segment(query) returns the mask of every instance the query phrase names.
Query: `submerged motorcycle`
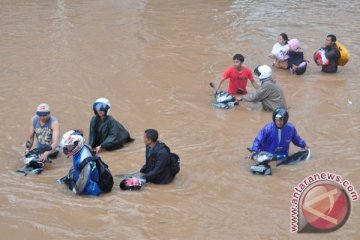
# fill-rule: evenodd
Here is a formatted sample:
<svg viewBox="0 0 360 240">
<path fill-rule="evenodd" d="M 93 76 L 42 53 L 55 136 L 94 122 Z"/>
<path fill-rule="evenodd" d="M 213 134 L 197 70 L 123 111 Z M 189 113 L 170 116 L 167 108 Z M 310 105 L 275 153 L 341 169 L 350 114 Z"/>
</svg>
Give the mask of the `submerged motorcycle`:
<svg viewBox="0 0 360 240">
<path fill-rule="evenodd" d="M 46 159 L 45 163 L 41 161 L 40 156 L 43 152 L 49 151 L 53 148 L 49 145 L 47 145 L 43 144 L 38 147 L 31 150 L 26 151 L 24 155 L 24 160 L 25 166 L 22 168 L 16 170 L 16 172 L 21 173 L 23 173 L 25 176 L 29 174 L 40 174 L 42 171 L 46 161 L 51 163 L 51 158 Z M 58 152 L 55 152 L 51 155 L 55 155 L 54 159 L 55 158 Z"/>
<path fill-rule="evenodd" d="M 251 159 L 258 163 L 250 167 L 250 171 L 254 174 L 259 175 L 272 175 L 272 172 L 271 167 L 269 164 L 270 161 L 277 161 L 276 166 L 285 165 L 290 165 L 296 164 L 301 161 L 308 160 L 311 156 L 311 152 L 309 148 L 303 150 L 301 150 L 289 156 L 278 154 L 273 154 L 265 151 L 261 151 L 252 155 Z M 252 152 L 252 150 L 248 148 L 249 151 Z"/>
</svg>

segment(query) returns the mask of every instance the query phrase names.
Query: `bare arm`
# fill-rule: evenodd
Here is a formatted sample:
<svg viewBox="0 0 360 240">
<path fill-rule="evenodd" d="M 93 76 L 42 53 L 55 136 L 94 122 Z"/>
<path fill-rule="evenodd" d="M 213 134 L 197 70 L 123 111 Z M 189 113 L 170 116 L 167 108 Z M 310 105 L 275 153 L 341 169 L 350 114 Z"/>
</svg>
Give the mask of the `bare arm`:
<svg viewBox="0 0 360 240">
<path fill-rule="evenodd" d="M 51 143 L 52 150 L 55 150 L 58 145 L 59 139 L 59 125 L 58 121 L 54 121 L 52 124 L 52 145 Z"/>
<path fill-rule="evenodd" d="M 33 118 L 31 118 L 31 123 L 30 125 L 28 138 L 29 144 L 27 147 L 28 149 L 32 149 L 31 148 L 33 145 L 35 134 L 35 130 L 33 124 Z"/>
<path fill-rule="evenodd" d="M 255 89 L 259 89 L 260 87 L 260 86 L 254 79 L 250 79 L 250 80 L 252 84 Z"/>
<path fill-rule="evenodd" d="M 216 93 L 218 91 L 221 86 L 224 80 L 225 81 L 227 79 L 222 79 L 219 84 L 219 85 L 216 89 Z"/>
</svg>

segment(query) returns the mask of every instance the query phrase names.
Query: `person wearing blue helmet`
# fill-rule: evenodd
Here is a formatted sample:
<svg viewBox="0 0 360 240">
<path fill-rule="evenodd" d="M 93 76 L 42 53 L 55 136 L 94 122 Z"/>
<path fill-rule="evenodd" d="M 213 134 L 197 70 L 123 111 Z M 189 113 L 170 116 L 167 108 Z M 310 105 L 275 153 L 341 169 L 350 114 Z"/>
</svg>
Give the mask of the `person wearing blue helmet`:
<svg viewBox="0 0 360 240">
<path fill-rule="evenodd" d="M 94 115 L 91 120 L 90 125 L 89 144 L 96 153 L 98 153 L 105 150 L 109 151 L 122 148 L 125 143 L 132 142 L 134 139 L 131 138 L 129 133 L 122 124 L 117 121 L 116 119 L 109 115 L 108 116 L 111 105 L 109 100 L 105 98 L 99 98 L 94 102 L 93 107 Z"/>
</svg>

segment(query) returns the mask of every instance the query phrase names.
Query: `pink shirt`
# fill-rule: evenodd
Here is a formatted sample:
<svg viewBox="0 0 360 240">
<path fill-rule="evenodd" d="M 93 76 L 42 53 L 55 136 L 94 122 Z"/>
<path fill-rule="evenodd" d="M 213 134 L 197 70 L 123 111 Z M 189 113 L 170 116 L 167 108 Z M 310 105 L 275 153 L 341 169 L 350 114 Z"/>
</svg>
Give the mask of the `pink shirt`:
<svg viewBox="0 0 360 240">
<path fill-rule="evenodd" d="M 242 71 L 238 72 L 235 67 L 233 67 L 233 66 L 229 68 L 224 72 L 223 79 L 229 79 L 229 83 L 228 92 L 231 94 L 236 94 L 238 89 L 241 89 L 245 92 L 242 94 L 246 95 L 247 91 L 246 87 L 248 79 L 252 81 L 253 81 L 253 74 L 250 68 L 246 66 L 242 66 Z"/>
</svg>

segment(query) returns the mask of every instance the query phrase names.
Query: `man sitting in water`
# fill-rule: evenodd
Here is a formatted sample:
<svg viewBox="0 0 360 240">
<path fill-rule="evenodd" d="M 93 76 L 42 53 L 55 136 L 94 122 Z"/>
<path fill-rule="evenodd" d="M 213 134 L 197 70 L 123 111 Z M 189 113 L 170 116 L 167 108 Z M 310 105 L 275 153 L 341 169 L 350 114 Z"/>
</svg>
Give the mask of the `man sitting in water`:
<svg viewBox="0 0 360 240">
<path fill-rule="evenodd" d="M 94 102 L 93 107 L 94 115 L 91 120 L 90 125 L 90 129 L 89 144 L 93 149 L 97 153 L 107 149 L 108 151 L 117 149 L 122 148 L 125 143 L 132 142 L 134 139 L 131 138 L 129 133 L 122 124 L 121 124 L 111 116 L 108 113 L 110 106 L 110 101 L 105 98 L 99 98 Z"/>
<path fill-rule="evenodd" d="M 50 106 L 45 103 L 40 103 L 37 108 L 36 115 L 32 117 L 30 127 L 29 134 L 29 138 L 26 142 L 26 148 L 30 150 L 33 146 L 35 135 L 37 142 L 37 147 L 40 147 L 40 145 L 51 145 L 51 150 L 43 152 L 40 156 L 41 161 L 44 162 L 49 158 L 56 158 L 59 149 L 58 145 L 59 137 L 59 125 L 58 121 L 55 116 L 50 115 Z"/>
</svg>

